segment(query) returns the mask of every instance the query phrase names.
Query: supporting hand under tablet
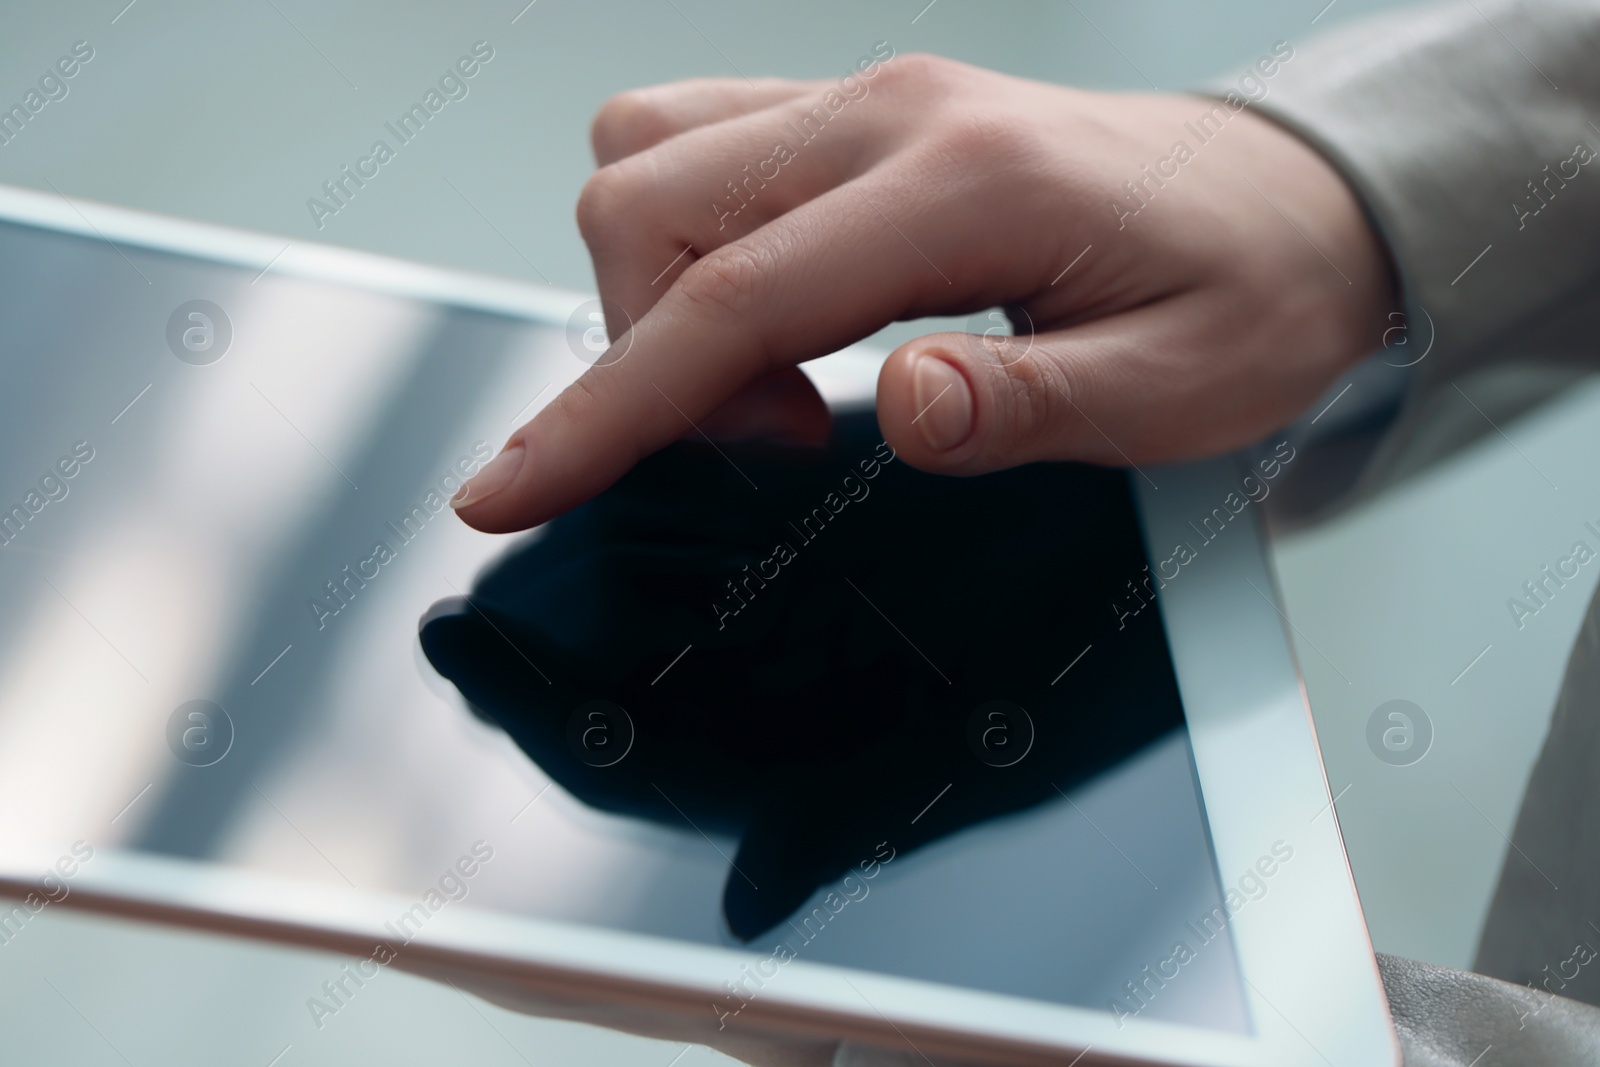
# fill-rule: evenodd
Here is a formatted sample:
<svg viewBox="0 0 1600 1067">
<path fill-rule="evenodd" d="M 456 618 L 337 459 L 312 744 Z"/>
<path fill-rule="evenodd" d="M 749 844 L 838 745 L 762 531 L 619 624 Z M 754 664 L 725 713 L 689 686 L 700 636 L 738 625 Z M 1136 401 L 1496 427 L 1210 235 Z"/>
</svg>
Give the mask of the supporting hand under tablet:
<svg viewBox="0 0 1600 1067">
<path fill-rule="evenodd" d="M 969 475 L 1045 458 L 1128 464 L 1213 453 L 1250 442 L 1296 415 L 1357 358 L 1377 348 L 1396 295 L 1385 251 L 1340 175 L 1307 144 L 1242 105 L 1182 96 L 1092 93 L 1026 81 L 927 56 L 897 56 L 885 47 L 844 82 L 702 80 L 625 93 L 606 103 L 593 127 L 598 169 L 577 206 L 608 319 L 621 358 L 591 368 L 514 436 L 454 503 L 471 526 L 500 533 L 539 524 L 601 491 L 643 457 L 698 427 L 714 435 L 823 439 L 828 413 L 796 368 L 897 320 L 1005 306 L 1025 336 L 1004 344 L 957 332 L 922 337 L 897 348 L 879 374 L 878 417 L 887 440 L 907 462 L 930 471 Z"/>
</svg>

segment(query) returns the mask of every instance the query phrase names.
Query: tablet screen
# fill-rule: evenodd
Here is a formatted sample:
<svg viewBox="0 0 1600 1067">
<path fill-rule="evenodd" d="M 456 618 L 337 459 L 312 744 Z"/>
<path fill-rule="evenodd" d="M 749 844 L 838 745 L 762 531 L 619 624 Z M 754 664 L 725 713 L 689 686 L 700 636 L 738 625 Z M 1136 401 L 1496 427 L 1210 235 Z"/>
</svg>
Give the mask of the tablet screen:
<svg viewBox="0 0 1600 1067">
<path fill-rule="evenodd" d="M 1260 875 L 1219 878 L 1132 496 L 1121 472 L 1048 464 L 968 480 L 926 476 L 898 460 L 867 414 L 841 415 L 826 450 L 684 442 L 653 457 L 596 500 L 531 534 L 501 539 L 467 530 L 444 503 L 516 427 L 595 358 L 586 315 L 562 327 L 0 223 L 0 299 L 10 352 L 0 378 L 0 834 L 13 843 L 122 849 L 208 861 L 416 899 L 391 925 L 395 954 L 443 908 L 483 909 L 740 949 L 714 1013 L 734 1017 L 796 958 L 1236 1033 L 1251 1031 L 1228 918 L 1266 887 Z"/>
</svg>

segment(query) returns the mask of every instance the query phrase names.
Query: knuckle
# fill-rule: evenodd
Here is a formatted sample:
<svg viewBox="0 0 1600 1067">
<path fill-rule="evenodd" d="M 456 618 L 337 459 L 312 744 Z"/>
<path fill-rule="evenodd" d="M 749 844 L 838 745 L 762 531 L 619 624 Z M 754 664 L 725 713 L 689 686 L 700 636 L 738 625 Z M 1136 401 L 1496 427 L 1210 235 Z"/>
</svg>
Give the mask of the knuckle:
<svg viewBox="0 0 1600 1067">
<path fill-rule="evenodd" d="M 633 199 L 632 182 L 616 164 L 600 168 L 586 182 L 577 201 L 576 214 L 578 228 L 585 241 L 592 246 L 617 229 L 626 206 Z"/>
<path fill-rule="evenodd" d="M 634 89 L 617 94 L 607 99 L 600 107 L 591 126 L 591 142 L 596 158 L 605 161 L 617 160 L 662 140 L 674 133 L 666 110 L 662 107 L 659 93 L 646 89 Z"/>
<path fill-rule="evenodd" d="M 957 75 L 961 65 L 944 57 L 925 53 L 911 53 L 894 57 L 882 67 L 881 76 L 887 85 L 920 91 L 947 88 Z"/>
<path fill-rule="evenodd" d="M 1003 406 L 1002 433 L 1006 447 L 1014 447 L 1030 443 L 1043 443 L 1060 436 L 1072 409 L 1070 381 L 1057 362 L 1034 353 L 999 372 L 998 388 Z"/>
<path fill-rule="evenodd" d="M 614 421 L 607 418 L 608 413 L 615 412 L 621 400 L 616 387 L 617 376 L 605 372 L 608 368 L 592 367 L 570 383 L 551 406 L 557 410 L 562 421 L 573 426 L 593 426 Z M 621 420 L 617 426 L 618 432 L 609 435 L 610 442 L 621 449 L 629 466 L 648 453 L 642 436 L 640 420 Z"/>
<path fill-rule="evenodd" d="M 754 310 L 760 299 L 761 280 L 766 274 L 766 265 L 761 255 L 747 246 L 735 243 L 721 247 L 698 260 L 684 272 L 679 281 L 679 287 L 684 299 L 698 308 L 718 316 L 737 318 L 747 315 Z"/>
<path fill-rule="evenodd" d="M 595 412 L 603 410 L 605 403 L 603 395 L 605 388 L 602 378 L 608 377 L 597 373 L 593 367 L 569 383 L 551 406 L 557 410 L 569 420 L 580 424 L 589 420 Z"/>
<path fill-rule="evenodd" d="M 1034 150 L 1026 130 L 1017 123 L 987 114 L 974 114 L 957 117 L 949 122 L 937 142 L 937 152 L 961 167 L 969 167 L 976 164 L 1002 162 L 1013 164 L 1032 155 Z"/>
</svg>

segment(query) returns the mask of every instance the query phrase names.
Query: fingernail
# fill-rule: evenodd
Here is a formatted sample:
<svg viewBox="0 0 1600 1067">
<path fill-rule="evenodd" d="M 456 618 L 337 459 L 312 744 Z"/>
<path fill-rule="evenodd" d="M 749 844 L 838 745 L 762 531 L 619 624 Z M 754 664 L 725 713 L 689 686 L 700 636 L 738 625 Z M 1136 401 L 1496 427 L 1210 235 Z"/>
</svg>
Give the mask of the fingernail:
<svg viewBox="0 0 1600 1067">
<path fill-rule="evenodd" d="M 961 445 L 972 432 L 974 419 L 972 394 L 963 375 L 947 361 L 932 355 L 922 355 L 917 358 L 913 371 L 913 397 L 917 410 L 914 420 L 929 446 L 937 451 L 946 451 Z"/>
<path fill-rule="evenodd" d="M 476 504 L 501 491 L 513 481 L 523 465 L 525 454 L 525 446 L 519 442 L 507 448 L 481 468 L 474 477 L 468 480 L 449 502 L 451 507 L 458 510 Z"/>
</svg>

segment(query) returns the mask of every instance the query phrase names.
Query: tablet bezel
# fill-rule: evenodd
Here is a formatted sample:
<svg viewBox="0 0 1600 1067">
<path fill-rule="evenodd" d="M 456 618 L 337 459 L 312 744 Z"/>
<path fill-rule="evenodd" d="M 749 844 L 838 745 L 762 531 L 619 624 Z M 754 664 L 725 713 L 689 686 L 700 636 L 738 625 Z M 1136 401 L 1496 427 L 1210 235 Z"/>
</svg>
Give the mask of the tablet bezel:
<svg viewBox="0 0 1600 1067">
<path fill-rule="evenodd" d="M 1134 480 L 1149 557 L 1166 561 L 1170 547 L 1188 543 L 1193 557 L 1157 594 L 1189 726 L 1195 766 L 1219 871 L 1248 871 L 1275 841 L 1292 842 L 1294 862 L 1276 882 L 1272 906 L 1245 907 L 1229 918 L 1256 1035 L 1247 1037 L 797 960 L 741 1014 L 740 1025 L 781 1034 L 847 1038 L 1016 1064 L 1121 1061 L 1195 1065 L 1399 1062 L 1399 1052 L 1317 749 L 1314 729 L 1265 553 L 1257 506 L 1246 509 L 1213 538 L 1195 524 L 1241 492 L 1239 465 L 1226 459 L 1141 472 Z M 406 970 L 471 974 L 562 997 L 592 999 L 700 1017 L 750 953 L 465 908 L 440 917 L 406 949 Z M 199 259 L 561 325 L 588 295 L 462 272 L 0 186 L 0 219 Z M 146 920 L 358 955 L 368 955 L 396 901 L 386 896 L 301 883 L 211 864 L 103 849 L 62 904 Z M 869 396 L 875 362 L 857 350 L 816 370 L 834 378 L 826 394 Z M 33 875 L 54 858 L 9 851 L 0 857 L 0 895 L 21 897 L 38 888 Z"/>
</svg>

